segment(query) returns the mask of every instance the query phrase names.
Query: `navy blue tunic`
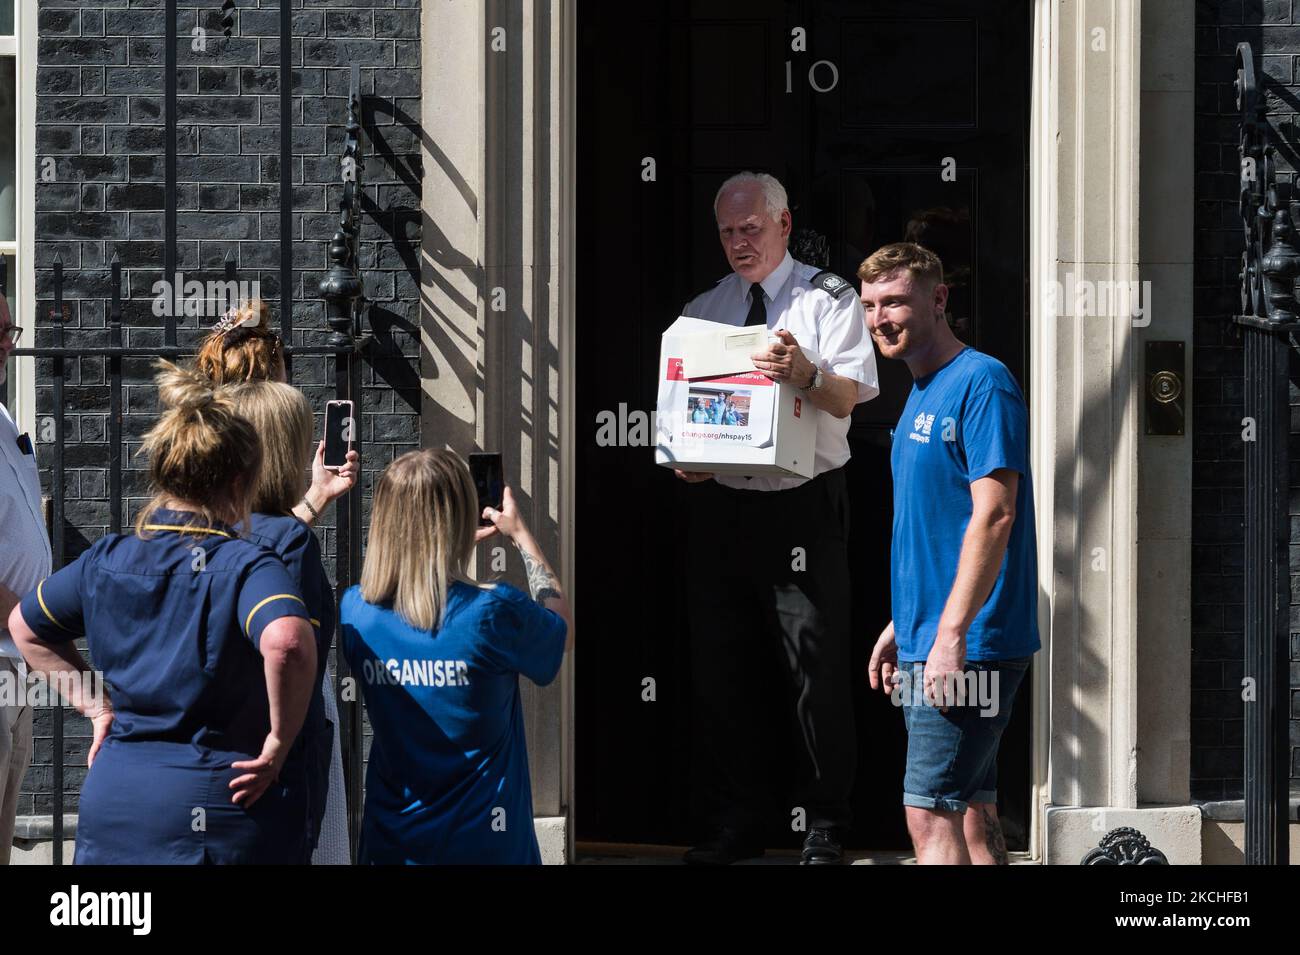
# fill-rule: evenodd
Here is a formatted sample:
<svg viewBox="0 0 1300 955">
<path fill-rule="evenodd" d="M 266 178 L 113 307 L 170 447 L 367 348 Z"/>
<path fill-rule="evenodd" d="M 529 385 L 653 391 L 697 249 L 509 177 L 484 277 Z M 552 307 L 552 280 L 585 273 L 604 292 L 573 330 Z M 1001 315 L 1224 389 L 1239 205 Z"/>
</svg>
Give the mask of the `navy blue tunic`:
<svg viewBox="0 0 1300 955">
<path fill-rule="evenodd" d="M 202 525 L 196 514 L 159 509 L 143 537 L 111 534 L 98 540 L 74 562 L 49 577 L 21 601 L 23 619 L 46 642 L 66 642 L 86 635 L 92 662 L 109 684 L 115 717 L 108 737 L 89 771 L 81 793 L 75 862 L 85 864 L 289 863 L 301 861 L 308 836 L 308 797 L 305 769 L 288 767 L 250 809 L 232 803 L 229 783 L 241 773 L 230 764 L 258 756 L 270 727 L 263 661 L 258 648 L 263 628 L 281 616 L 309 617 L 296 583 L 278 557 L 224 525 Z"/>
<path fill-rule="evenodd" d="M 310 836 L 306 864 L 317 841 L 327 802 L 334 727 L 326 717 L 323 686 L 337 616 L 333 588 L 323 566 L 319 541 L 309 526 L 293 515 L 253 514 L 247 538 L 275 553 L 283 562 L 303 598 L 316 635 L 318 673 L 303 729 L 286 762 L 305 767 L 309 789 L 310 815 Z"/>
</svg>

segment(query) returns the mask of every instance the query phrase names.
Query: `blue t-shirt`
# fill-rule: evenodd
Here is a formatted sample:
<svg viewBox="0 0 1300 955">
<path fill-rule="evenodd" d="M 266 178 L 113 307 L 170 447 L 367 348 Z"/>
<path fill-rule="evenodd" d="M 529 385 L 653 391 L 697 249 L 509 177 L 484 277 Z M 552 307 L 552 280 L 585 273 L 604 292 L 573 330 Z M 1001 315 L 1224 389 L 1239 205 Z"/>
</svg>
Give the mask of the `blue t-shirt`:
<svg viewBox="0 0 1300 955">
<path fill-rule="evenodd" d="M 567 633 L 564 620 L 507 583 L 481 588 L 458 581 L 450 586 L 442 626 L 434 632 L 412 628 L 390 607 L 367 604 L 356 586 L 346 592 L 340 607 L 340 647 L 360 684 L 374 735 L 369 757 L 359 862 L 381 864 L 540 864 L 540 854 L 535 836 L 523 713 L 518 685 L 519 673 L 541 686 L 552 682 L 561 667 Z"/>
<path fill-rule="evenodd" d="M 894 485 L 894 511 L 892 545 L 892 612 L 900 661 L 924 661 L 932 648 L 940 619 L 955 580 L 961 548 L 973 507 L 970 484 L 1002 468 L 1019 472 L 1015 519 L 995 587 L 967 632 L 967 660 L 1012 659 L 1031 655 L 1038 647 L 1036 544 L 1031 474 L 1028 468 L 1028 410 L 1016 380 L 1000 361 L 967 347 L 938 370 L 915 381 L 893 438 L 891 460 Z"/>
<path fill-rule="evenodd" d="M 21 603 L 23 619 L 38 637 L 49 642 L 66 642 L 85 635 L 93 664 L 110 686 L 115 714 L 109 738 L 122 741 L 161 741 L 190 744 L 215 751 L 259 755 L 270 727 L 263 661 L 258 648 L 263 629 L 277 617 L 308 617 L 297 585 L 276 555 L 241 537 L 229 525 L 200 525 L 192 513 L 159 509 L 147 527 L 148 537 L 114 534 L 99 538 L 75 561 L 42 581 Z"/>
</svg>

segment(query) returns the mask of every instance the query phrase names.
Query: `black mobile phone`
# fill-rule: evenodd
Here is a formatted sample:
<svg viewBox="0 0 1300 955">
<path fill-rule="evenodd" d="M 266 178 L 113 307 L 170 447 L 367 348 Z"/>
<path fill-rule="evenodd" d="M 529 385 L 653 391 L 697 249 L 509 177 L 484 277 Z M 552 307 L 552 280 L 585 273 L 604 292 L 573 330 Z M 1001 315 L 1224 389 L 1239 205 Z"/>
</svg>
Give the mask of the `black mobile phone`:
<svg viewBox="0 0 1300 955">
<path fill-rule="evenodd" d="M 479 526 L 491 526 L 492 522 L 482 517 L 483 509 L 489 507 L 499 510 L 503 507 L 504 477 L 502 453 L 497 452 L 470 453 L 468 461 L 478 497 Z"/>
<path fill-rule="evenodd" d="M 343 467 L 346 463 L 346 455 L 352 449 L 355 439 L 355 430 L 354 403 L 350 400 L 332 400 L 326 404 L 324 431 L 325 445 L 323 460 L 325 467 L 335 469 Z"/>
</svg>

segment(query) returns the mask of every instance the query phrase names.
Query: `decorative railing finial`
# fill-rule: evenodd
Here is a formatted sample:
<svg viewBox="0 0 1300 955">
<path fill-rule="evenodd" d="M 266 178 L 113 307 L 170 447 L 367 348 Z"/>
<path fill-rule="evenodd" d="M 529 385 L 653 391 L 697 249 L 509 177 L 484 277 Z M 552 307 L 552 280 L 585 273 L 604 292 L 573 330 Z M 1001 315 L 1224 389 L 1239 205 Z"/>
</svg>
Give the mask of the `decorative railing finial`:
<svg viewBox="0 0 1300 955">
<path fill-rule="evenodd" d="M 1275 329 L 1288 329 L 1300 323 L 1300 300 L 1295 296 L 1294 283 L 1300 272 L 1300 251 L 1294 242 L 1294 225 L 1290 204 L 1290 184 L 1277 182 L 1272 144 L 1250 43 L 1242 42 L 1236 47 L 1236 104 L 1240 112 L 1239 163 L 1239 214 L 1243 223 L 1245 244 L 1240 274 L 1241 292 L 1241 313 L 1236 318 L 1237 323 Z"/>
<path fill-rule="evenodd" d="M 329 343 L 338 346 L 347 346 L 353 342 L 358 331 L 355 318 L 364 297 L 364 289 L 359 270 L 359 241 L 361 222 L 361 186 L 364 167 L 362 152 L 362 103 L 359 67 L 354 63 L 351 70 L 345 144 L 342 160 L 343 191 L 340 206 L 339 228 L 330 241 L 329 252 L 330 267 L 319 287 L 320 293 L 327 303 L 327 320 L 333 331 Z"/>
<path fill-rule="evenodd" d="M 1271 226 L 1271 240 L 1268 250 L 1261 262 L 1269 318 L 1271 322 L 1289 324 L 1297 322 L 1297 312 L 1300 308 L 1295 292 L 1295 281 L 1300 272 L 1300 252 L 1294 244 L 1294 230 L 1286 196 L 1290 189 L 1283 189 L 1284 184 L 1278 184 L 1275 188 L 1284 196 L 1274 211 Z"/>
<path fill-rule="evenodd" d="M 1137 829 L 1130 827 L 1119 827 L 1108 832 L 1100 841 L 1098 846 L 1087 853 L 1081 861 L 1080 865 L 1169 865 L 1166 856 L 1159 850 L 1151 846 L 1147 838 Z"/>
</svg>

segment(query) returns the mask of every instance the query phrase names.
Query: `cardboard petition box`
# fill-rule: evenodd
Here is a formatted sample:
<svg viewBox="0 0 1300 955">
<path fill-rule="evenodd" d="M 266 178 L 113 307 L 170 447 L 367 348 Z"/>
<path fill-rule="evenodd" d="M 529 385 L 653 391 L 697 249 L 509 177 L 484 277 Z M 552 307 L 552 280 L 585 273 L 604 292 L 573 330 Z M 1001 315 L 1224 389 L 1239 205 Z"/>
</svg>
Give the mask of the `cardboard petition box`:
<svg viewBox="0 0 1300 955">
<path fill-rule="evenodd" d="M 813 476 L 818 413 L 805 394 L 794 386 L 775 382 L 755 370 L 750 356 L 767 345 L 768 331 L 762 326 L 739 327 L 681 316 L 662 336 L 656 419 L 656 464 L 688 470 L 743 475 Z M 804 355 L 816 364 L 817 355 L 805 347 Z"/>
</svg>

